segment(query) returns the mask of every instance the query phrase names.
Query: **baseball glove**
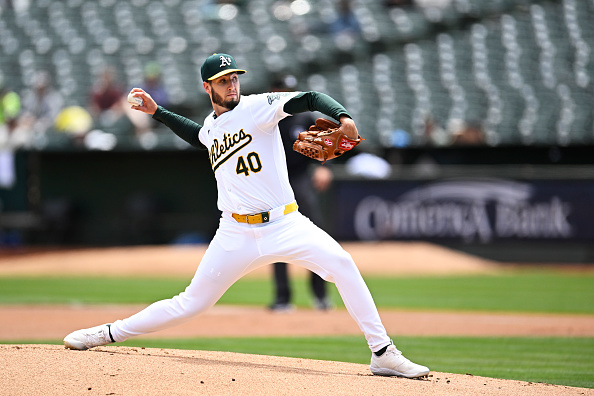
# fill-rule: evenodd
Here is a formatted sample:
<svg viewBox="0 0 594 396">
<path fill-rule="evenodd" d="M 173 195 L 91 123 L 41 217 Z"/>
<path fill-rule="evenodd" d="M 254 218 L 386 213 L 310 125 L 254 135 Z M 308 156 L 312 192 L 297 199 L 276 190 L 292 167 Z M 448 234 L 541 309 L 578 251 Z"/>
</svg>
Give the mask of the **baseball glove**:
<svg viewBox="0 0 594 396">
<path fill-rule="evenodd" d="M 323 118 L 318 118 L 308 131 L 300 132 L 299 137 L 293 144 L 293 150 L 301 154 L 324 163 L 328 160 L 335 158 L 352 149 L 360 143 L 363 139 L 359 136 L 354 140 L 345 135 L 340 128 L 340 125 Z"/>
</svg>

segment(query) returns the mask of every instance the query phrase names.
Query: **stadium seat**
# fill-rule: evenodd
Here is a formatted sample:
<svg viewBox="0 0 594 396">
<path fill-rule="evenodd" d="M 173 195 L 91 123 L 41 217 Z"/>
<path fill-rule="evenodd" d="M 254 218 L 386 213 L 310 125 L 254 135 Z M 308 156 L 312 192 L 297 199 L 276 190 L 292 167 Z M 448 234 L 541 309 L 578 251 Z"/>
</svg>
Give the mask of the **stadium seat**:
<svg viewBox="0 0 594 396">
<path fill-rule="evenodd" d="M 353 11 L 361 24 L 361 37 L 356 40 L 337 41 L 325 27 L 336 13 L 336 1 L 301 2 L 298 10 L 294 4 L 269 0 L 255 0 L 236 5 L 215 5 L 193 0 L 100 0 L 93 2 L 81 0 L 41 0 L 32 2 L 25 9 L 4 8 L 0 14 L 0 68 L 3 81 L 19 92 L 27 88 L 37 70 L 44 69 L 50 72 L 57 87 L 71 104 L 84 104 L 94 76 L 104 64 L 115 64 L 123 84 L 128 87 L 141 82 L 144 63 L 156 61 L 161 65 L 166 85 L 175 104 L 196 108 L 207 105 L 203 97 L 187 91 L 187 87 L 201 87 L 200 66 L 205 57 L 217 51 L 230 51 L 250 72 L 241 78 L 244 93 L 267 91 L 271 75 L 290 73 L 309 88 L 333 95 L 352 111 L 371 145 L 390 145 L 386 130 L 402 130 L 411 135 L 411 145 L 426 145 L 423 120 L 429 113 L 443 128 L 453 119 L 478 120 L 484 127 L 488 144 L 591 144 L 594 139 L 591 104 L 594 100 L 594 5 L 591 1 L 563 0 L 556 2 L 541 0 L 455 0 L 444 8 L 415 6 L 386 8 L 380 1 L 352 0 Z"/>
</svg>

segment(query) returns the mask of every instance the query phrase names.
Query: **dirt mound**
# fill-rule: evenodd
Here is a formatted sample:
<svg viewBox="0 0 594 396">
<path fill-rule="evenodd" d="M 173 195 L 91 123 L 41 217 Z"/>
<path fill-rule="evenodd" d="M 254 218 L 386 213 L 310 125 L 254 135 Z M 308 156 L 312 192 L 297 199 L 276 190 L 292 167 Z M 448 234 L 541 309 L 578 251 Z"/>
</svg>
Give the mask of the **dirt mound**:
<svg viewBox="0 0 594 396">
<path fill-rule="evenodd" d="M 206 250 L 206 245 L 198 246 L 156 246 L 101 248 L 39 251 L 25 251 L 0 257 L 0 276 L 19 275 L 67 275 L 154 276 L 192 276 Z M 421 242 L 376 242 L 372 243 L 343 243 L 343 247 L 352 255 L 362 274 L 431 274 L 484 273 L 497 267 L 495 263 L 439 246 Z M 271 271 L 270 265 L 255 271 L 247 276 L 270 276 Z M 290 272 L 299 275 L 306 271 L 293 265 Z"/>
<path fill-rule="evenodd" d="M 594 337 L 594 316 L 584 315 L 496 313 L 411 311 L 381 309 L 380 314 L 383 323 L 392 337 L 403 336 L 533 336 Z M 299 309 L 289 314 L 275 314 L 262 307 L 241 307 L 217 305 L 205 313 L 177 326 L 141 336 L 145 338 L 210 337 L 251 337 L 359 335 L 364 343 L 361 331 L 345 309 L 337 309 L 327 312 L 322 312 L 311 309 Z M 7 326 L 0 326 L 0 340 L 16 342 L 24 340 L 61 340 L 67 334 L 80 328 L 85 328 L 127 317 L 145 308 L 140 305 L 106 306 L 83 305 L 79 306 L 0 306 L 0 316 Z"/>
<path fill-rule="evenodd" d="M 183 395 L 199 394 L 228 395 L 272 394 L 285 395 L 435 394 L 440 395 L 594 395 L 594 390 L 435 372 L 422 381 L 372 376 L 367 365 L 233 353 L 134 348 L 110 346 L 83 352 L 66 350 L 60 345 L 0 345 L 0 395 L 142 395 L 152 394 Z M 0 252 L 0 276 L 59 276 L 90 275 L 113 276 L 192 276 L 207 246 L 187 247 L 150 247 Z M 518 334 L 542 335 L 592 336 L 592 316 L 531 315 L 388 311 L 380 312 L 390 334 L 434 335 L 437 328 L 445 334 L 503 335 Z M 216 336 L 234 336 L 221 331 L 240 329 L 243 336 L 346 334 L 361 334 L 344 309 L 326 313 L 300 310 L 292 315 L 274 315 L 260 307 L 241 308 L 224 306 L 215 308 L 197 319 L 199 326 L 192 322 L 157 333 L 158 337 Z M 384 242 L 342 244 L 352 256 L 363 274 L 401 275 L 486 273 L 499 270 L 498 264 L 426 243 L 407 243 Z M 0 340 L 11 340 L 61 338 L 73 330 L 128 316 L 143 308 L 138 306 L 2 306 L 0 315 L 9 326 L 0 327 Z M 270 266 L 254 271 L 250 276 L 271 277 Z M 290 269 L 293 276 L 303 276 L 306 272 L 296 267 Z M 263 329 L 273 329 L 274 333 L 263 333 Z"/>
<path fill-rule="evenodd" d="M 543 395 L 594 395 L 594 390 L 456 374 L 433 372 L 427 379 L 413 380 L 372 376 L 367 365 L 337 362 L 232 353 L 120 347 L 102 347 L 87 351 L 71 351 L 55 345 L 0 345 L 0 364 L 3 374 L 0 380 L 0 394 L 15 396 L 37 394 L 66 396 L 86 394 L 93 395 L 190 395 L 194 394 L 231 395 L 271 394 L 278 395 L 359 395 L 363 394 L 386 395 L 401 394 L 422 395 L 433 394 L 444 395 L 508 395 L 519 394 L 531 396 Z"/>
</svg>

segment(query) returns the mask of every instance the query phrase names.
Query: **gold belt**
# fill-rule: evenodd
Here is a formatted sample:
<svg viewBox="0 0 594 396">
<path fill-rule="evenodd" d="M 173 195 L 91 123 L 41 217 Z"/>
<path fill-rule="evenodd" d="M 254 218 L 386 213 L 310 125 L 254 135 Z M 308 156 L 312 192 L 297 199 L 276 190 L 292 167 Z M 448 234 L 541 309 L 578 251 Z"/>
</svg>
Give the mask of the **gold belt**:
<svg viewBox="0 0 594 396">
<path fill-rule="evenodd" d="M 271 221 L 271 211 L 257 213 L 255 214 L 243 215 L 232 213 L 232 217 L 238 222 L 252 224 L 265 223 Z M 284 206 L 284 211 L 282 215 L 288 214 L 297 210 L 298 206 L 296 201 Z M 282 207 L 279 209 L 283 209 Z"/>
</svg>

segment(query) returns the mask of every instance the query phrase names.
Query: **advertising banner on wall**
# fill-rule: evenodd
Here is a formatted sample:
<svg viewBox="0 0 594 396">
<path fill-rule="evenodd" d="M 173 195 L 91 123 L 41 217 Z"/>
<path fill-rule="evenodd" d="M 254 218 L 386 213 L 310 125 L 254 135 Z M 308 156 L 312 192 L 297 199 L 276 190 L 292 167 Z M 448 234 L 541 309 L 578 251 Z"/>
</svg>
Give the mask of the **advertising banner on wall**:
<svg viewBox="0 0 594 396">
<path fill-rule="evenodd" d="M 334 233 L 338 239 L 351 240 L 426 240 L 440 242 L 490 243 L 497 241 L 594 241 L 594 180 L 541 180 L 457 179 L 453 180 L 419 181 L 383 181 L 369 180 L 336 182 L 335 187 L 339 198 Z"/>
</svg>

